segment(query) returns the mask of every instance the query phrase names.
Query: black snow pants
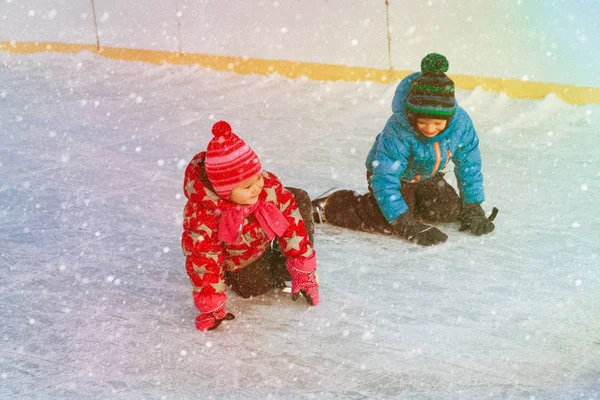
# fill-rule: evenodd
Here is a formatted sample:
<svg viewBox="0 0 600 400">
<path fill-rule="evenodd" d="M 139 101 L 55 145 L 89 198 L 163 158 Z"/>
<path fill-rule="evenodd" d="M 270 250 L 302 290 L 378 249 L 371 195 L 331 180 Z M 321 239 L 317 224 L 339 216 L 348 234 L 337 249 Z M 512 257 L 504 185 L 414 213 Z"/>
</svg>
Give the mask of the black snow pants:
<svg viewBox="0 0 600 400">
<path fill-rule="evenodd" d="M 461 201 L 456 191 L 444 178 L 444 173 L 440 172 L 430 178 L 419 182 L 411 183 L 401 182 L 400 193 L 408 207 L 408 211 L 416 218 L 425 222 L 436 223 L 455 221 L 461 209 Z M 352 190 L 342 190 L 334 192 L 327 198 L 324 208 L 325 221 L 334 225 L 359 231 L 386 234 L 394 233 L 389 223 L 383 215 L 376 201 L 370 183 L 369 192 L 362 195 Z M 366 181 L 370 182 L 370 176 L 368 172 Z"/>
</svg>

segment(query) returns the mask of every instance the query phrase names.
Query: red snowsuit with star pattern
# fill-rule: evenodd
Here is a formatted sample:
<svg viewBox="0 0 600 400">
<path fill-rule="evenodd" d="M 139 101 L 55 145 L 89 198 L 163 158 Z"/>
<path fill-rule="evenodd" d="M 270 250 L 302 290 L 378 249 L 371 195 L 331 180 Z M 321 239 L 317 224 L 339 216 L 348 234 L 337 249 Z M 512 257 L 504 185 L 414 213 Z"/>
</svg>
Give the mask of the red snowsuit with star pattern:
<svg viewBox="0 0 600 400">
<path fill-rule="evenodd" d="M 214 192 L 206 176 L 204 168 L 205 152 L 201 152 L 194 157 L 185 171 L 184 184 L 184 193 L 188 200 L 184 209 L 182 244 L 182 250 L 186 258 L 186 270 L 193 286 L 194 303 L 201 313 L 208 313 L 224 305 L 227 298 L 224 271 L 232 272 L 250 264 L 258 259 L 271 244 L 269 238 L 252 214 L 245 218 L 241 228 L 238 243 L 232 244 L 223 242 L 218 239 L 218 229 L 221 211 L 236 206 L 233 202 L 223 199 Z M 290 225 L 278 239 L 282 254 L 295 265 L 315 263 L 315 252 L 310 243 L 306 229 L 293 195 L 285 189 L 277 177 L 269 172 L 263 171 L 264 185 L 258 201 L 270 202 L 279 208 Z"/>
</svg>

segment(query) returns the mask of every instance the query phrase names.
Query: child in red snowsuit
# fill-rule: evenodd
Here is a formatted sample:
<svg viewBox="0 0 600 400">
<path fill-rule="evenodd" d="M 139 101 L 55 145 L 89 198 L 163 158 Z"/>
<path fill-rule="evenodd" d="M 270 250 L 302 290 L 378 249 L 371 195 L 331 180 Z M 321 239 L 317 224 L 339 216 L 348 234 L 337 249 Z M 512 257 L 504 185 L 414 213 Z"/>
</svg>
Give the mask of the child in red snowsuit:
<svg viewBox="0 0 600 400">
<path fill-rule="evenodd" d="M 184 209 L 182 249 L 186 259 L 186 270 L 192 283 L 194 304 L 201 313 L 196 318 L 196 328 L 203 331 L 215 329 L 224 320 L 232 320 L 234 315 L 225 311 L 227 298 L 226 289 L 229 285 L 235 292 L 245 298 L 262 294 L 272 289 L 285 287 L 285 280 L 292 280 L 292 299 L 296 300 L 301 293 L 311 306 L 319 303 L 319 292 L 315 274 L 316 266 L 316 255 L 312 245 L 313 225 L 310 200 L 305 191 L 291 188 L 287 190 L 275 175 L 264 171 L 256 154 L 232 130 L 227 122 L 219 121 L 212 128 L 213 138 L 207 146 L 207 151 L 196 154 L 185 171 L 184 192 L 188 200 Z"/>
</svg>

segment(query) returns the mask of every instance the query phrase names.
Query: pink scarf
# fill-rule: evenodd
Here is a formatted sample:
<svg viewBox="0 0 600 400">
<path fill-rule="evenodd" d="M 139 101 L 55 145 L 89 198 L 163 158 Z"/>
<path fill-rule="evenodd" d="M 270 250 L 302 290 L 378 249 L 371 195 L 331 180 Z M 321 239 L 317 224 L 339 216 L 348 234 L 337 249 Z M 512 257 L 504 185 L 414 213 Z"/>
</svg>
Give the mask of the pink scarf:
<svg viewBox="0 0 600 400">
<path fill-rule="evenodd" d="M 251 206 L 239 206 L 224 210 L 222 213 L 219 224 L 218 235 L 219 240 L 232 244 L 235 244 L 242 227 L 244 219 L 253 212 L 260 226 L 267 235 L 270 241 L 276 236 L 281 236 L 285 231 L 289 225 L 289 223 L 278 208 L 274 203 L 259 201 Z"/>
</svg>

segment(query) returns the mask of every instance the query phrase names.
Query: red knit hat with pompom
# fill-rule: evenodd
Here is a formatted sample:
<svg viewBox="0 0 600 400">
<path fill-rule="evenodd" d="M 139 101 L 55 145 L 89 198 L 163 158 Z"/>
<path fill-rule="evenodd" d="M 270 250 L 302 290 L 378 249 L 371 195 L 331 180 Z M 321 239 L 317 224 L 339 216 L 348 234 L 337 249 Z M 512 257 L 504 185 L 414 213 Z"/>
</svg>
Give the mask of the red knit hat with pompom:
<svg viewBox="0 0 600 400">
<path fill-rule="evenodd" d="M 214 138 L 208 143 L 205 160 L 205 167 L 208 179 L 219 196 L 228 199 L 230 193 L 233 188 L 263 171 L 260 161 L 252 149 L 241 139 L 231 131 L 231 127 L 226 121 L 219 121 L 212 126 L 212 131 Z"/>
</svg>

